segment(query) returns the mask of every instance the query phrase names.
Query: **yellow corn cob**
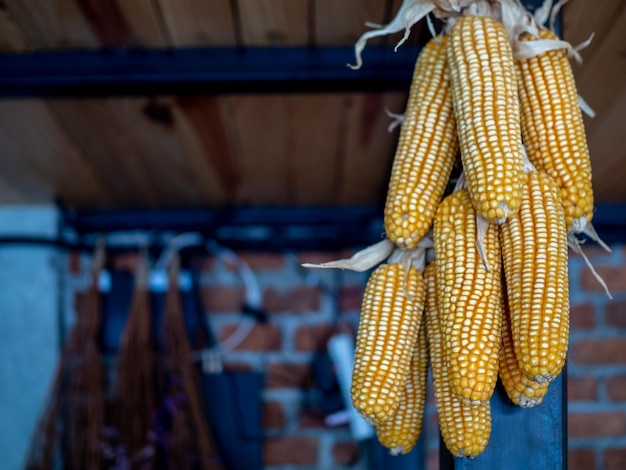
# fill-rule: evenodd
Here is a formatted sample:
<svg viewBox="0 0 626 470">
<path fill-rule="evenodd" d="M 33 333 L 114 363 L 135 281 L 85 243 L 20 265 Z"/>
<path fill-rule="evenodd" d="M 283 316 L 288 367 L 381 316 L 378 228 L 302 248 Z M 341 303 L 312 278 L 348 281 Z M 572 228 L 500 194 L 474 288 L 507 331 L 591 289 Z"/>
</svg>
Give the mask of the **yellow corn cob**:
<svg viewBox="0 0 626 470">
<path fill-rule="evenodd" d="M 532 171 L 524 175 L 523 200 L 519 213 L 501 226 L 500 235 L 511 319 L 512 333 L 515 352 L 519 365 L 530 379 L 540 382 L 550 381 L 560 373 L 565 361 L 568 344 L 569 321 L 567 236 L 564 213 L 560 200 L 556 183 L 546 174 L 540 171 Z"/>
<path fill-rule="evenodd" d="M 354 407 L 367 419 L 375 424 L 379 424 L 392 417 L 398 406 L 407 379 L 413 349 L 417 340 L 420 317 L 423 311 L 424 293 L 424 285 L 421 273 L 412 266 L 407 271 L 398 263 L 380 265 L 371 275 L 367 283 L 362 303 L 361 316 L 357 336 L 351 394 Z"/>
<path fill-rule="evenodd" d="M 522 136 L 530 160 L 535 166 L 549 174 L 559 185 L 561 198 L 565 211 L 567 229 L 579 232 L 592 220 L 594 200 L 592 186 L 592 172 L 582 115 L 572 69 L 565 50 L 560 49 L 546 52 L 534 57 L 516 62 L 521 110 L 521 122 Z M 556 35 L 548 30 L 542 30 L 539 35 L 543 39 L 559 39 Z M 522 40 L 535 40 L 531 35 L 525 35 Z"/>
<path fill-rule="evenodd" d="M 506 287 L 503 285 L 502 310 L 503 308 L 502 323 L 502 345 L 499 358 L 499 377 L 508 396 L 514 404 L 518 405 L 525 408 L 532 407 L 542 403 L 544 397 L 548 390 L 548 383 L 541 384 L 528 378 L 520 368 L 514 350 L 513 340 L 511 334 L 510 315 L 506 291 Z"/>
<path fill-rule="evenodd" d="M 426 386 L 428 363 L 428 348 L 426 340 L 425 317 L 421 315 L 418 339 L 413 352 L 410 369 L 405 388 L 400 400 L 399 405 L 393 417 L 376 427 L 377 436 L 381 444 L 390 449 L 391 455 L 405 454 L 411 451 L 420 436 L 422 425 L 426 395 Z"/>
<path fill-rule="evenodd" d="M 414 70 L 413 79 L 405 112 L 398 145 L 394 159 L 385 208 L 385 227 L 388 238 L 403 249 L 411 249 L 428 231 L 432 224 L 438 203 L 441 199 L 449 178 L 458 150 L 458 142 L 447 69 L 447 63 L 445 47 L 447 39 L 444 35 L 432 39 L 421 51 Z"/>
<path fill-rule="evenodd" d="M 456 457 L 474 457 L 481 453 L 487 445 L 491 431 L 491 414 L 489 402 L 478 406 L 470 406 L 459 399 L 452 391 L 445 357 L 437 297 L 438 294 L 435 263 L 431 263 L 426 268 L 424 272 L 427 287 L 425 312 L 427 339 L 429 347 L 434 387 L 434 394 L 442 437 L 448 450 Z"/>
<path fill-rule="evenodd" d="M 446 197 L 440 205 L 436 215 L 434 227 L 434 242 L 437 260 L 437 277 L 445 353 L 448 360 L 451 384 L 455 394 L 473 404 L 483 403 L 491 397 L 497 381 L 498 355 L 501 339 L 501 312 L 499 304 L 501 275 L 500 250 L 497 225 L 489 224 L 484 239 L 485 252 L 490 268 L 489 272 L 480 257 L 476 245 L 476 217 L 467 189 L 463 189 Z"/>
<path fill-rule="evenodd" d="M 513 58 L 507 33 L 503 26 L 491 17 L 469 15 L 459 19 L 451 30 L 447 50 L 453 99 L 463 165 L 472 202 L 478 214 L 493 222 L 501 223 L 517 211 L 521 202 L 521 179 L 523 172 L 523 162 L 521 150 L 519 102 Z"/>
</svg>

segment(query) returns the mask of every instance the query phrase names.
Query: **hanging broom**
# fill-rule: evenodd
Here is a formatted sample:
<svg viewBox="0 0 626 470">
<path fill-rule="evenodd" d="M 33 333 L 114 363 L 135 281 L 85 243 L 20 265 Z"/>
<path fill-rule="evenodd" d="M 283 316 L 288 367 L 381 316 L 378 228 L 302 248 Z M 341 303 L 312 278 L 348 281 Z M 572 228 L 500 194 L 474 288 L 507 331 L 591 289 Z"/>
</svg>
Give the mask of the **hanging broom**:
<svg viewBox="0 0 626 470">
<path fill-rule="evenodd" d="M 104 421 L 104 369 L 98 341 L 102 317 L 100 292 L 98 283 L 99 273 L 104 263 L 105 254 L 103 243 L 99 243 L 94 258 L 91 279 L 91 284 L 83 305 L 85 310 L 79 308 L 79 326 L 76 339 L 80 353 L 76 355 L 71 378 L 71 387 L 68 399 L 68 433 L 70 447 L 63 453 L 73 469 L 100 469 L 101 453 L 99 447 L 99 437 Z"/>
<path fill-rule="evenodd" d="M 93 258 L 91 274 L 91 284 L 84 301 L 77 305 L 77 318 L 61 354 L 49 398 L 32 440 L 27 458 L 26 469 L 31 470 L 41 470 L 53 468 L 56 461 L 63 460 L 65 469 L 79 469 L 96 470 L 100 468 L 99 434 L 103 421 L 104 391 L 104 371 L 98 343 L 98 337 L 101 321 L 101 307 L 98 281 L 99 273 L 104 264 L 105 252 L 104 244 L 99 241 Z M 61 448 L 63 453 L 59 455 Z"/>
<path fill-rule="evenodd" d="M 180 258 L 176 253 L 172 259 L 169 269 L 169 284 L 165 302 L 164 325 L 164 334 L 166 354 L 166 362 L 168 366 L 168 400 L 174 400 L 172 423 L 172 430 L 169 442 L 169 468 L 184 469 L 200 468 L 205 469 L 217 469 L 222 467 L 217 457 L 214 444 L 200 397 L 198 378 L 192 364 L 192 356 L 184 321 L 183 311 L 179 288 Z"/>
<path fill-rule="evenodd" d="M 156 457 L 154 438 L 156 411 L 159 400 L 156 357 L 151 327 L 152 323 L 149 292 L 149 270 L 147 256 L 145 250 L 137 261 L 134 292 L 127 321 L 122 335 L 118 359 L 116 395 L 119 406 L 116 419 L 116 426 L 121 434 L 123 450 L 122 455 L 116 454 L 117 459 L 125 459 L 127 465 L 138 464 L 141 468 L 153 466 Z"/>
</svg>

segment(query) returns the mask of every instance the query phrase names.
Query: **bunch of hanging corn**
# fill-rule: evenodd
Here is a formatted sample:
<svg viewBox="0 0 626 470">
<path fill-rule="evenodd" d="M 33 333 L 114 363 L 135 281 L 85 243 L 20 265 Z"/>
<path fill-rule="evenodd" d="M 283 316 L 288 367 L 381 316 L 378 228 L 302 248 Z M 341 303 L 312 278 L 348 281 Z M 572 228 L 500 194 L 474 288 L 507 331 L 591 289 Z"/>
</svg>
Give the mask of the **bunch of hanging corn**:
<svg viewBox="0 0 626 470">
<path fill-rule="evenodd" d="M 569 45 L 541 26 L 548 17 L 550 1 L 532 18 L 517 0 L 405 0 L 395 20 L 380 30 L 366 33 L 356 44 L 357 68 L 361 63 L 360 53 L 367 39 L 407 28 L 432 11 L 446 22 L 446 28 L 423 48 L 417 61 L 391 173 L 384 214 L 387 239 L 347 259 L 316 266 L 366 270 L 384 261 L 370 276 L 363 300 L 353 370 L 352 398 L 355 408 L 376 427 L 379 440 L 395 454 L 409 452 L 419 437 L 425 399 L 427 362 L 430 358 L 441 431 L 446 446 L 456 456 L 474 457 L 485 449 L 491 430 L 489 402 L 499 377 L 510 400 L 521 407 L 540 405 L 551 381 L 562 371 L 568 348 L 569 309 L 567 259 L 568 244 L 579 250 L 575 235 L 582 232 L 597 237 L 590 223 L 594 211 L 590 163 L 578 97 L 568 58 Z M 451 193 L 444 197 L 459 152 L 463 171 Z"/>
</svg>

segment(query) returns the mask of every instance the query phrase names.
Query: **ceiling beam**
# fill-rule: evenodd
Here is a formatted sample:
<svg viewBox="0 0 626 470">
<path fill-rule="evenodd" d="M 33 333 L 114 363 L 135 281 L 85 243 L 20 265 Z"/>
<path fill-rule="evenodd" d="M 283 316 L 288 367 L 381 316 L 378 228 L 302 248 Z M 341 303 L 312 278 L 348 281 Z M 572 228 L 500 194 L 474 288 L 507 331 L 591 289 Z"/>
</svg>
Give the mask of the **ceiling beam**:
<svg viewBox="0 0 626 470">
<path fill-rule="evenodd" d="M 383 208 L 378 206 L 362 206 L 358 207 L 237 207 L 214 209 L 179 209 L 135 210 L 130 209 L 74 210 L 65 210 L 63 214 L 63 225 L 78 235 L 91 235 L 118 232 L 198 232 L 234 249 L 279 250 L 337 250 L 369 245 L 381 240 L 384 235 Z M 602 239 L 608 243 L 626 243 L 626 221 L 623 216 L 626 212 L 626 204 L 598 204 L 593 219 L 594 226 Z"/>
<path fill-rule="evenodd" d="M 392 47 L 373 46 L 367 48 L 363 53 L 364 64 L 360 70 L 352 70 L 346 65 L 355 61 L 353 47 L 286 47 L 170 49 L 83 51 L 61 51 L 0 55 L 0 98 L 26 97 L 92 97 L 103 96 L 194 95 L 257 93 L 275 93 L 405 91 L 409 88 L 412 73 L 419 50 L 416 46 L 399 48 L 395 53 Z"/>
</svg>

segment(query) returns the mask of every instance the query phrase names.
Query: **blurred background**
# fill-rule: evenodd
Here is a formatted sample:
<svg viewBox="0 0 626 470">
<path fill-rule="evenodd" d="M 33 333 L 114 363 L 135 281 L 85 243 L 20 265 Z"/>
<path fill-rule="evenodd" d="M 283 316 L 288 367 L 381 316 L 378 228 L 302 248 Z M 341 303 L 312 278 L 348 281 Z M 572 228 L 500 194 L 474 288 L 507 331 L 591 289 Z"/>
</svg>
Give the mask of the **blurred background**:
<svg viewBox="0 0 626 470">
<path fill-rule="evenodd" d="M 354 59 L 352 44 L 365 30 L 364 22 L 386 24 L 400 7 L 400 0 L 1 0 L 0 5 L 0 325 L 0 468 L 78 468 L 66 450 L 95 441 L 101 457 L 81 456 L 98 468 L 168 468 L 199 468 L 208 463 L 235 469 L 391 468 L 385 452 L 351 426 L 327 344 L 330 337 L 353 337 L 367 273 L 311 271 L 299 267 L 302 262 L 320 262 L 347 256 L 383 236 L 382 207 L 398 133 L 386 111 L 402 114 L 415 58 L 429 34 L 422 22 L 414 27 L 409 42 L 393 54 L 398 35 L 370 41 L 361 71 L 346 68 Z M 614 295 L 610 302 L 580 256 L 570 256 L 571 342 L 566 383 L 569 469 L 626 469 L 626 244 L 626 148 L 622 143 L 626 119 L 626 5 L 621 0 L 571 1 L 562 8 L 562 35 L 575 46 L 596 32 L 591 45 L 582 51 L 584 65 L 573 64 L 580 94 L 597 114 L 585 120 L 592 161 L 597 207 L 594 225 L 613 250 L 610 254 L 589 243 L 584 250 Z M 439 467 L 437 416 L 430 393 L 422 440 L 410 457 L 394 461 L 399 468 Z M 144 437 L 135 443 L 121 442 L 121 429 Z M 96 250 L 100 239 L 108 248 Z"/>
</svg>

